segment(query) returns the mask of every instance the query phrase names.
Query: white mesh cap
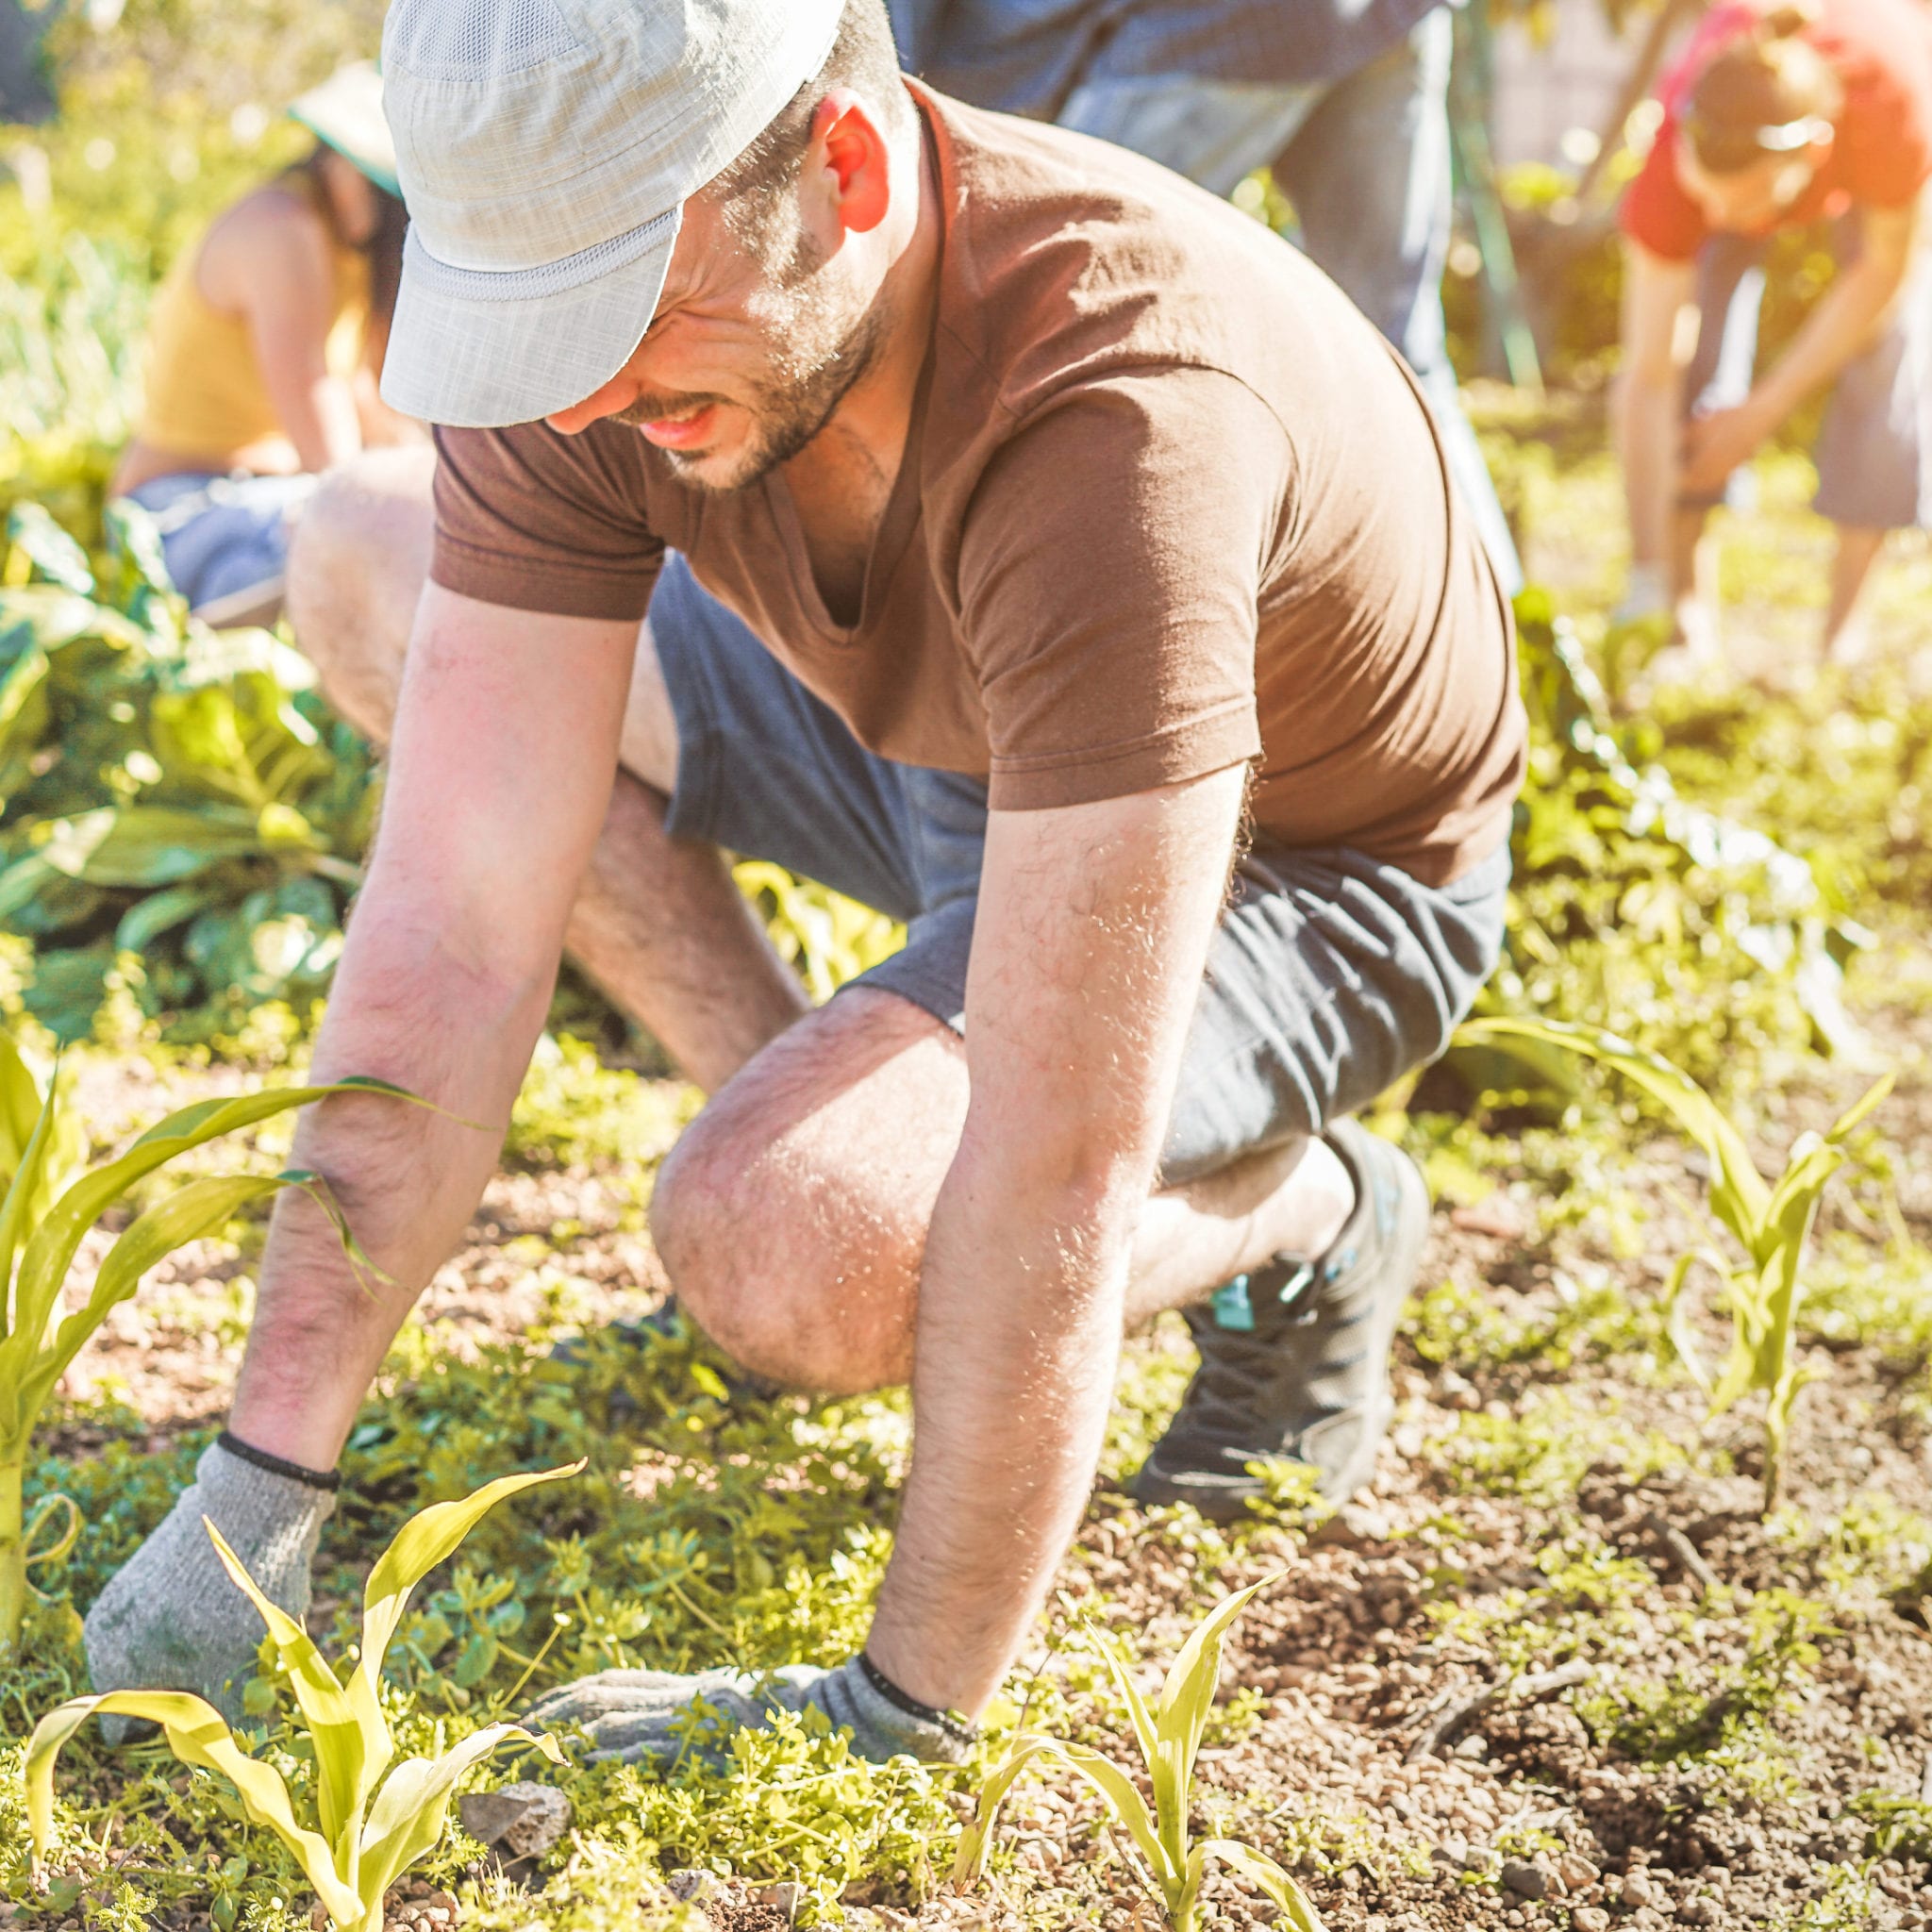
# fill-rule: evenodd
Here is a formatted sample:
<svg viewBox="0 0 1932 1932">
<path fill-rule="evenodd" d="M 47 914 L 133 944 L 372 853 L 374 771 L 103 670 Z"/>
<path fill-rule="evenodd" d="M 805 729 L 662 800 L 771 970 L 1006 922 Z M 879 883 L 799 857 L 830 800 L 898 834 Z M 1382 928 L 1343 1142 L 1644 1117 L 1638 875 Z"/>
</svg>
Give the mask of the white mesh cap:
<svg viewBox="0 0 1932 1932">
<path fill-rule="evenodd" d="M 490 426 L 535 420 L 585 399 L 622 368 L 649 326 L 688 197 L 738 158 L 827 58 L 843 11 L 842 0 L 393 0 L 383 37 L 383 100 L 410 224 L 381 386 L 385 400 L 402 412 L 445 425 Z"/>
</svg>

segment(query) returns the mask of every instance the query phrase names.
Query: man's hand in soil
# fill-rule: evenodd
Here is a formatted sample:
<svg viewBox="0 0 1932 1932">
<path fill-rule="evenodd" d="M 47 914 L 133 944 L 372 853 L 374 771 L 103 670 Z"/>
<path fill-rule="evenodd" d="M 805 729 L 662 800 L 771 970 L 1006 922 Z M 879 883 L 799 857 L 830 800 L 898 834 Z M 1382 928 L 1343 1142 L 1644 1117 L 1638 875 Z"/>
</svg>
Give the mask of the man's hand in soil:
<svg viewBox="0 0 1932 1932">
<path fill-rule="evenodd" d="M 728 1757 L 733 1731 L 765 1727 L 778 1712 L 819 1713 L 834 1731 L 849 1732 L 855 1753 L 875 1763 L 905 1755 L 926 1762 L 955 1762 L 963 1757 L 974 1735 L 969 1725 L 949 1714 L 922 1707 L 900 1691 L 861 1653 L 832 1671 L 795 1664 L 766 1674 L 714 1671 L 690 1674 L 618 1670 L 602 1673 L 550 1692 L 525 1715 L 532 1727 L 579 1725 L 592 1740 L 592 1759 L 614 1758 L 649 1764 L 661 1772 L 693 1757 L 714 1767 Z"/>
</svg>

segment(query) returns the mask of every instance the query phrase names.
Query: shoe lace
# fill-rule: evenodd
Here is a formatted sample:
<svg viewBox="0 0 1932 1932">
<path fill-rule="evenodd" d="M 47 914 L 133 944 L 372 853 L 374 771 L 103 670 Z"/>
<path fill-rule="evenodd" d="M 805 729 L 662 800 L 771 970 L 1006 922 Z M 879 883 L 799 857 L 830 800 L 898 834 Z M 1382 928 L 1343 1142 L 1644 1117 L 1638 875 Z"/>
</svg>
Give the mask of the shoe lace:
<svg viewBox="0 0 1932 1932">
<path fill-rule="evenodd" d="M 1281 1333 L 1272 1324 L 1269 1331 L 1245 1334 L 1215 1328 L 1209 1316 L 1204 1323 L 1191 1318 L 1189 1323 L 1201 1351 L 1200 1366 L 1184 1394 L 1178 1424 L 1222 1447 L 1265 1446 L 1270 1419 L 1267 1397 L 1270 1384 L 1280 1369 Z"/>
</svg>

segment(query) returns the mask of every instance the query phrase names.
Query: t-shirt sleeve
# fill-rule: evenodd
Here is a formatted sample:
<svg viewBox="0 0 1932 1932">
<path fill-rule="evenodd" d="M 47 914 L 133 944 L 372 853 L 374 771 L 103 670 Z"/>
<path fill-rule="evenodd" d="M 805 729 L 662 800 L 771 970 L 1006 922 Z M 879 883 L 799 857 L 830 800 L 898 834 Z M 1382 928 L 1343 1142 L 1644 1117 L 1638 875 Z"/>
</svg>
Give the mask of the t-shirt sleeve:
<svg viewBox="0 0 1932 1932">
<path fill-rule="evenodd" d="M 595 425 L 576 436 L 565 436 L 540 423 L 495 429 L 438 428 L 431 581 L 465 596 L 524 610 L 633 622 L 642 619 L 660 568 L 665 545 L 645 521 L 641 440 L 627 428 Z"/>
<path fill-rule="evenodd" d="M 1680 262 L 1694 258 L 1710 232 L 1705 215 L 1681 183 L 1675 164 L 1677 131 L 1676 115 L 1666 113 L 1642 167 L 1625 192 L 1618 218 L 1623 232 L 1653 255 Z"/>
<path fill-rule="evenodd" d="M 1018 429 L 983 474 L 962 526 L 958 572 L 961 629 L 987 710 L 991 804 L 994 809 L 1035 809 L 1093 802 L 1202 777 L 1259 755 L 1254 657 L 1259 588 L 1286 510 L 1291 453 L 1274 414 L 1232 376 L 1172 370 L 1087 383 L 1055 399 Z"/>
<path fill-rule="evenodd" d="M 1856 204 L 1885 209 L 1902 208 L 1913 201 L 1932 176 L 1932 61 L 1923 42 L 1895 51 L 1892 61 L 1874 61 L 1847 104 L 1837 139 L 1843 144 L 1844 185 Z"/>
</svg>

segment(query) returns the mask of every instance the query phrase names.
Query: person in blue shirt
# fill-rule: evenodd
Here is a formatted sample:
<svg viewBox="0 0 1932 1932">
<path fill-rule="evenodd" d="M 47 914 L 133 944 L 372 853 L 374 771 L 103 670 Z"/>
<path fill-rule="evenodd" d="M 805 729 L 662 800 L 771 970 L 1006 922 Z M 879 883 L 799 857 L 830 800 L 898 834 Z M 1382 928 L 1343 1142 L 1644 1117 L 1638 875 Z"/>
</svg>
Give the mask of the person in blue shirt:
<svg viewBox="0 0 1932 1932">
<path fill-rule="evenodd" d="M 888 0 L 904 66 L 942 92 L 977 106 L 1058 123 L 1139 151 L 1224 196 L 1257 168 L 1269 167 L 1297 213 L 1304 248 L 1407 358 L 1436 410 L 1451 467 L 1509 591 L 1522 586 L 1517 553 L 1474 437 L 1463 414 L 1447 352 L 1440 289 L 1451 227 L 1451 172 L 1447 92 L 1452 46 L 1451 19 L 1441 0 Z"/>
</svg>

